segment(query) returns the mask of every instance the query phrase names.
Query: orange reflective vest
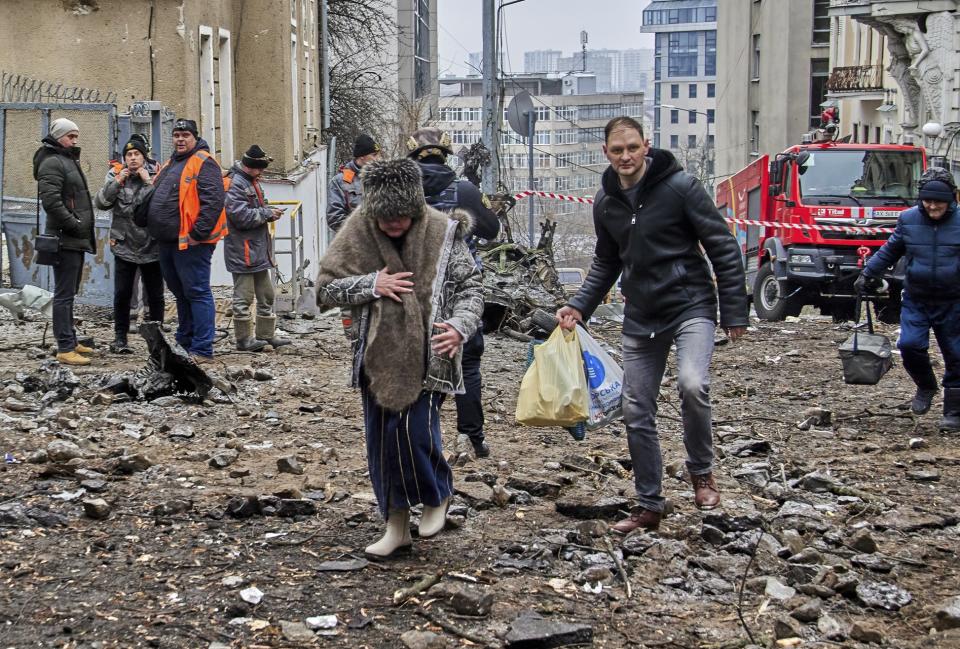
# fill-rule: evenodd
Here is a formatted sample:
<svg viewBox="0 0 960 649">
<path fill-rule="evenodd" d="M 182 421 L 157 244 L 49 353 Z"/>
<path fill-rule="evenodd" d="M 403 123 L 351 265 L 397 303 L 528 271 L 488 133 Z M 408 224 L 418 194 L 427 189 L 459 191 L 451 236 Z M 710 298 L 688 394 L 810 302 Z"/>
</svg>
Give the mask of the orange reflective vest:
<svg viewBox="0 0 960 649">
<path fill-rule="evenodd" d="M 209 152 L 201 150 L 193 154 L 183 168 L 179 186 L 179 201 L 180 225 L 178 243 L 178 249 L 185 250 L 189 247 L 189 234 L 193 228 L 200 213 L 200 202 L 196 182 L 203 164 L 208 159 L 216 161 Z M 208 238 L 197 242 L 214 245 L 228 234 L 225 209 L 222 209 L 218 219 Z M 229 176 L 223 179 L 225 190 L 229 188 L 230 182 Z M 169 159 L 164 166 L 169 164 Z"/>
</svg>

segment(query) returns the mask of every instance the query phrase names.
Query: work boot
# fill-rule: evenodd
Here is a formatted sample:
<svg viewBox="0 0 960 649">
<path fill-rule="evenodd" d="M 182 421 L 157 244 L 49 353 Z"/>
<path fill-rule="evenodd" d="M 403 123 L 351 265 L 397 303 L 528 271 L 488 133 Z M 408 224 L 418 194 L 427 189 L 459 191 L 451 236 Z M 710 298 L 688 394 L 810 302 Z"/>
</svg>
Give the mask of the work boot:
<svg viewBox="0 0 960 649">
<path fill-rule="evenodd" d="M 56 358 L 60 363 L 68 365 L 78 365 L 76 366 L 88 365 L 92 362 L 90 359 L 74 351 L 64 352 L 57 353 Z"/>
<path fill-rule="evenodd" d="M 80 354 L 92 354 L 96 353 L 95 349 L 82 344 L 78 343 L 75 347 L 73 351 Z"/>
<path fill-rule="evenodd" d="M 960 388 L 946 388 L 944 391 L 944 403 L 943 410 L 944 414 L 939 427 L 940 431 L 952 432 L 956 432 L 960 431 Z"/>
<path fill-rule="evenodd" d="M 379 541 L 365 548 L 365 554 L 368 558 L 376 560 L 386 559 L 402 551 L 410 549 L 412 542 L 409 528 L 410 514 L 409 509 L 389 511 L 388 515 L 385 534 Z"/>
<path fill-rule="evenodd" d="M 489 447 L 482 437 L 478 439 L 471 439 L 471 443 L 473 448 L 475 457 L 478 459 L 486 458 L 490 456 L 490 449 Z"/>
<path fill-rule="evenodd" d="M 276 336 L 276 316 L 265 316 L 257 315 L 256 320 L 256 331 L 255 336 L 258 341 L 262 341 L 275 349 L 281 346 L 292 344 L 292 340 L 281 338 Z"/>
<path fill-rule="evenodd" d="M 922 415 L 927 413 L 931 409 L 932 402 L 938 391 L 936 388 L 930 389 L 922 388 L 918 387 L 910 405 L 911 412 L 916 415 Z"/>
<path fill-rule="evenodd" d="M 420 538 L 429 538 L 437 534 L 444 529 L 446 522 L 446 516 L 450 503 L 450 497 L 447 497 L 439 506 L 435 507 L 424 505 L 418 530 L 418 534 Z"/>
<path fill-rule="evenodd" d="M 109 352 L 117 354 L 131 354 L 132 350 L 128 344 L 126 333 L 122 334 L 118 333 L 115 337 L 114 341 L 109 344 Z"/>
<path fill-rule="evenodd" d="M 233 321 L 236 341 L 236 348 L 238 351 L 253 352 L 259 352 L 267 346 L 265 342 L 256 340 L 253 336 L 253 324 L 249 318 L 237 318 L 235 317 Z"/>
<path fill-rule="evenodd" d="M 663 513 L 646 509 L 638 506 L 633 508 L 629 517 L 615 524 L 610 528 L 614 531 L 623 534 L 628 534 L 639 528 L 651 531 L 658 530 Z"/>
<path fill-rule="evenodd" d="M 702 510 L 709 510 L 714 508 L 720 503 L 720 494 L 712 473 L 696 475 L 690 476 L 695 492 L 695 503 L 698 508 Z"/>
</svg>

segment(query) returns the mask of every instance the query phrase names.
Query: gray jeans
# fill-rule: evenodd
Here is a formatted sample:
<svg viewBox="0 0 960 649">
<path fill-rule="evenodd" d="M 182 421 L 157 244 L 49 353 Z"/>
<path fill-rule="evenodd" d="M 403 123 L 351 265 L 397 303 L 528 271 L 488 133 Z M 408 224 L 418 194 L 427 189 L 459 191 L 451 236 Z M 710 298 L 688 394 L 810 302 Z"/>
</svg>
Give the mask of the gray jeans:
<svg viewBox="0 0 960 649">
<path fill-rule="evenodd" d="M 652 338 L 623 336 L 624 389 L 622 405 L 639 504 L 646 509 L 659 512 L 664 510 L 664 499 L 661 493 L 663 465 L 656 422 L 657 400 L 671 345 L 675 342 L 677 351 L 678 380 L 683 428 L 683 438 L 687 453 L 687 467 L 690 474 L 697 475 L 712 472 L 713 464 L 709 368 L 714 346 L 715 323 L 705 317 L 683 321 L 673 332 L 669 331 Z"/>
<path fill-rule="evenodd" d="M 233 273 L 234 287 L 232 304 L 233 316 L 238 319 L 251 319 L 250 308 L 255 298 L 257 303 L 256 311 L 258 316 L 272 316 L 275 297 L 274 288 L 269 270 L 263 270 L 252 273 Z"/>
<path fill-rule="evenodd" d="M 53 330 L 57 343 L 58 352 L 64 353 L 73 351 L 77 345 L 77 339 L 74 324 L 74 301 L 82 282 L 83 266 L 85 253 L 81 251 L 64 249 L 59 252 L 59 264 L 53 267 L 54 281 L 54 291 L 52 315 L 53 325 Z"/>
</svg>

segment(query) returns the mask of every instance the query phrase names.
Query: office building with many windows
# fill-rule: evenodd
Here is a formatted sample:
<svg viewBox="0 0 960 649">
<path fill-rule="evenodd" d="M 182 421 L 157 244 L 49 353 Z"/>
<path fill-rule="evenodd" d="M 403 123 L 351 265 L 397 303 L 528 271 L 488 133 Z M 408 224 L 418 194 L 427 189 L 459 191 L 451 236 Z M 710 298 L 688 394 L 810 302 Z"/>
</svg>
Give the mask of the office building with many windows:
<svg viewBox="0 0 960 649">
<path fill-rule="evenodd" d="M 717 26 L 718 0 L 655 0 L 644 10 L 642 32 L 655 34 L 654 64 L 653 131 L 650 138 L 655 147 L 669 149 L 683 167 L 706 182 L 714 175 L 713 159 L 717 81 Z"/>
</svg>

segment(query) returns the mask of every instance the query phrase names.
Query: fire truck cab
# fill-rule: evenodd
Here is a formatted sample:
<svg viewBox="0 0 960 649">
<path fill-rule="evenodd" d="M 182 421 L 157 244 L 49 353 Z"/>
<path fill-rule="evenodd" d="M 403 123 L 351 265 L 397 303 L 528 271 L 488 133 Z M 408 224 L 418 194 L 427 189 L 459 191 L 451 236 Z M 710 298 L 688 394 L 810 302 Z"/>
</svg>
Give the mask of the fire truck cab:
<svg viewBox="0 0 960 649">
<path fill-rule="evenodd" d="M 926 165 L 924 149 L 909 145 L 837 143 L 832 141 L 812 142 L 807 135 L 805 141 L 771 158 L 765 154 L 718 186 L 716 200 L 724 216 L 741 221 L 732 227 L 741 245 L 749 290 L 758 317 L 765 320 L 783 320 L 786 316 L 799 314 L 804 305 L 812 305 L 839 321 L 852 319 L 855 295 L 853 284 L 867 258 L 882 246 L 890 232 L 874 232 L 870 228 L 895 228 L 899 213 L 917 203 L 917 182 Z M 887 271 L 888 294 L 877 304 L 879 317 L 886 322 L 898 322 L 905 259 Z"/>
</svg>

